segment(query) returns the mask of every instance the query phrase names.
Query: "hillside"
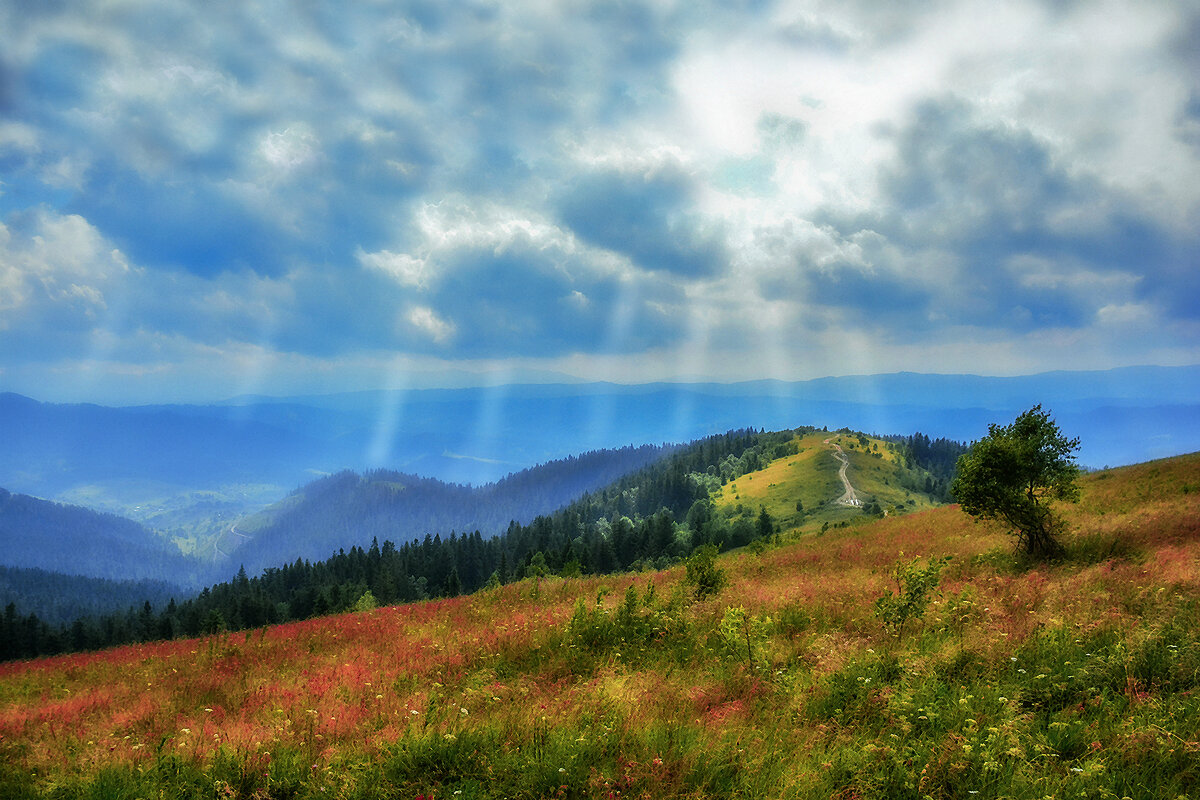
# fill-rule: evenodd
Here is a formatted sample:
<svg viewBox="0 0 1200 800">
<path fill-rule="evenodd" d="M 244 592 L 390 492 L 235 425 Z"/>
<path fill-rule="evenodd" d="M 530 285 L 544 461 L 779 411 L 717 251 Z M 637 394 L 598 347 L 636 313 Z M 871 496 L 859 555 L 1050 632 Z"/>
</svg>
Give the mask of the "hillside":
<svg viewBox="0 0 1200 800">
<path fill-rule="evenodd" d="M 255 528 L 252 520 L 242 520 L 229 530 L 229 540 L 249 542 L 233 554 L 239 560 L 272 541 L 284 548 L 274 554 L 280 566 L 238 571 L 237 576 L 178 603 L 136 604 L 136 612 L 108 614 L 54 627 L 18 606 L 20 636 L 0 649 L 0 659 L 22 658 L 298 620 L 354 609 L 363 598 L 387 604 L 456 595 L 538 574 L 602 574 L 672 565 L 706 544 L 725 550 L 750 544 L 759 547 L 800 530 L 785 517 L 778 524 L 762 505 L 714 504 L 726 485 L 744 476 L 748 488 L 796 460 L 826 465 L 834 456 L 845 460 L 848 476 L 852 459 L 838 448 L 862 445 L 864 462 L 853 469 L 853 479 L 863 487 L 909 485 L 914 493 L 936 481 L 915 459 L 928 457 L 921 434 L 888 442 L 806 430 L 774 432 L 733 431 L 672 449 L 640 448 L 594 453 L 518 473 L 502 484 L 473 488 L 382 472 L 360 477 L 349 473 L 324 479 L 297 493 L 275 513 L 298 524 Z M 414 510 L 430 525 L 479 512 L 479 499 L 496 490 L 492 502 L 525 498 L 524 517 L 566 486 L 601 477 L 606 467 L 620 478 L 556 511 L 527 521 L 512 520 L 498 537 L 484 537 L 479 531 L 439 533 L 413 539 Z M 806 529 L 823 529 L 884 512 L 873 495 L 863 494 L 865 505 L 840 504 L 841 471 L 833 485 L 818 484 L 818 503 L 803 515 Z M 812 492 L 810 469 L 791 470 L 771 492 Z M 301 558 L 305 531 L 335 552 L 320 561 Z M 799 451 L 811 439 L 829 459 L 814 460 Z M 906 489 L 909 503 L 891 512 L 910 511 L 916 504 Z M 639 470 L 627 471 L 637 459 L 651 461 Z M 962 450 L 962 444 L 941 443 L 947 451 Z M 890 457 L 877 455 L 882 444 Z"/>
<path fill-rule="evenodd" d="M 931 508 L 939 504 L 932 496 L 933 476 L 919 465 L 906 465 L 902 446 L 894 442 L 861 434 L 815 431 L 794 437 L 795 454 L 773 460 L 763 468 L 725 484 L 714 497 L 714 504 L 727 515 L 757 513 L 764 508 L 787 531 L 810 531 L 853 520 L 866 509 L 878 515 L 904 513 Z M 847 457 L 847 476 L 861 501 L 859 506 L 840 505 L 836 501 L 843 493 L 838 456 L 839 449 Z"/>
<path fill-rule="evenodd" d="M 98 513 L 82 507 L 56 503 L 0 489 L 0 562 L 4 566 L 41 569 L 47 571 L 114 580 L 157 580 L 175 583 L 187 583 L 195 579 L 199 566 L 182 556 L 175 545 L 136 522 L 113 515 Z"/>
<path fill-rule="evenodd" d="M 343 549 L 368 545 L 374 537 L 402 542 L 420 538 L 429 532 L 482 531 L 489 536 L 504 529 L 513 519 L 524 524 L 672 453 L 675 446 L 645 445 L 592 452 L 540 464 L 481 487 L 450 484 L 434 479 L 379 469 L 361 476 L 347 471 L 309 482 L 278 503 L 262 510 L 262 492 L 247 484 L 235 493 L 230 486 L 223 492 L 192 491 L 172 499 L 170 490 L 160 484 L 155 503 L 133 509 L 146 523 L 78 506 L 0 491 L 0 566 L 38 568 L 58 573 L 116 580 L 157 579 L 185 588 L 174 592 L 182 597 L 206 584 L 231 577 L 243 563 L 253 574 L 302 559 L 317 560 Z M 45 619 L 58 619 L 44 606 L 18 603 L 25 613 L 34 611 Z M 103 497 L 81 489 L 74 494 L 95 502 Z M 152 484 L 136 482 L 143 492 Z M 250 505 L 256 509 L 252 514 L 241 513 Z M 35 597 L 28 592 L 13 599 Z M 157 591 L 142 600 L 160 597 Z"/>
<path fill-rule="evenodd" d="M 110 796 L 194 796 L 213 791 L 229 797 L 668 797 L 1177 797 L 1200 793 L 1200 460 L 1199 454 L 1085 476 L 1081 504 L 1068 507 L 1071 558 L 1058 565 L 1022 570 L 1012 562 L 1010 538 L 949 506 L 801 536 L 781 546 L 721 557 L 730 584 L 716 597 L 698 602 L 684 582 L 684 570 L 572 579 L 532 578 L 476 594 L 266 628 L 240 635 L 176 641 L 0 667 L 0 793 L 13 798 L 100 792 Z M 931 609 L 898 638 L 883 629 L 871 606 L 891 585 L 892 566 L 916 556 L 951 557 Z"/>
<path fill-rule="evenodd" d="M 373 539 L 404 543 L 432 534 L 469 533 L 477 531 L 489 537 L 504 530 L 513 520 L 524 524 L 671 454 L 678 446 L 647 445 L 590 452 L 538 465 L 480 487 L 466 486 L 389 470 L 374 470 L 361 475 L 347 471 L 310 482 L 270 508 L 237 522 L 235 535 L 224 537 L 219 545 L 251 574 L 300 559 L 320 560 L 339 550 L 368 546 Z"/>
<path fill-rule="evenodd" d="M 97 617 L 108 613 L 124 612 L 133 607 L 142 608 L 146 601 L 157 607 L 165 606 L 171 598 L 183 595 L 183 590 L 175 585 L 155 580 L 121 581 L 86 577 L 36 569 L 28 569 L 0 566 L 0 608 L 5 608 L 10 604 L 21 610 L 36 609 L 39 619 L 50 625 L 69 625 L 80 617 Z"/>
</svg>

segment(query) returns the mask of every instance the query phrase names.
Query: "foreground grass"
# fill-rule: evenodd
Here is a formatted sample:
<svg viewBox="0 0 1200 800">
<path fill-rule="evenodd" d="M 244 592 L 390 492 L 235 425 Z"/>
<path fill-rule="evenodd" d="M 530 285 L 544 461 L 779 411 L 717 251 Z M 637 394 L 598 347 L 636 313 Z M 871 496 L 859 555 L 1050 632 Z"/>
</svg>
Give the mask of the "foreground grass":
<svg viewBox="0 0 1200 800">
<path fill-rule="evenodd" d="M 682 584 L 683 571 L 588 579 L 528 581 L 472 596 L 310 621 L 229 637 L 171 642 L 0 666 L 0 796 L 83 798 L 745 797 L 1052 798 L 1190 797 L 1200 795 L 1200 458 L 1192 456 L 1088 477 L 1081 505 L 1071 511 L 1073 558 L 1050 567 L 1024 568 L 1012 562 L 1008 537 L 947 508 L 800 539 L 758 555 L 746 552 L 719 559 L 731 582 L 719 596 L 697 603 Z M 916 556 L 952 556 L 933 607 L 898 640 L 885 632 L 871 610 L 894 562 Z"/>
</svg>

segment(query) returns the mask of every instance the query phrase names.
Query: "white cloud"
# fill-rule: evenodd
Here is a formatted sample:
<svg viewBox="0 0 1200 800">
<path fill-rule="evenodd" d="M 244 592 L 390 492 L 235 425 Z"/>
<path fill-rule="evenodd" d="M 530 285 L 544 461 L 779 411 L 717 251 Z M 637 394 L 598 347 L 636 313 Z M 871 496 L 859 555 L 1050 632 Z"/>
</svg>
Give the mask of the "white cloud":
<svg viewBox="0 0 1200 800">
<path fill-rule="evenodd" d="M 320 144 L 314 132 L 306 124 L 298 123 L 281 130 L 269 131 L 260 138 L 257 153 L 266 163 L 270 171 L 280 176 L 285 176 L 292 172 L 315 163 L 320 156 Z"/>
<path fill-rule="evenodd" d="M 359 263 L 368 268 L 380 271 L 393 279 L 402 286 L 422 289 L 427 287 L 431 271 L 426 261 L 404 253 L 396 253 L 386 250 L 370 253 L 363 252 L 360 248 L 356 255 Z"/>
<path fill-rule="evenodd" d="M 409 309 L 405 317 L 406 322 L 426 337 L 437 343 L 442 343 L 452 337 L 455 331 L 455 326 L 440 317 L 433 309 L 423 306 L 415 306 Z"/>
</svg>

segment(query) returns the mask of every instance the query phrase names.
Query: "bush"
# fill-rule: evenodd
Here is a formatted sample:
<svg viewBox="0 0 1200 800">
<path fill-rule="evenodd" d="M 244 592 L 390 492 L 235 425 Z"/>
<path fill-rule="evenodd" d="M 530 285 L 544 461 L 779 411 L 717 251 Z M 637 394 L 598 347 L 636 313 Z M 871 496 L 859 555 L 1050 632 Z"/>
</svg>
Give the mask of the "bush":
<svg viewBox="0 0 1200 800">
<path fill-rule="evenodd" d="M 715 565 L 715 558 L 718 552 L 717 547 L 713 545 L 703 545 L 695 550 L 686 563 L 685 582 L 693 588 L 694 595 L 697 600 L 703 600 L 718 594 L 727 586 L 727 576 L 724 570 Z"/>
<path fill-rule="evenodd" d="M 897 593 L 889 592 L 875 601 L 875 613 L 887 629 L 902 639 L 904 625 L 911 619 L 919 618 L 923 615 L 940 580 L 940 572 L 950 560 L 949 556 L 932 560 L 923 568 L 918 557 L 907 563 L 897 562 L 892 571 L 897 587 Z"/>
</svg>

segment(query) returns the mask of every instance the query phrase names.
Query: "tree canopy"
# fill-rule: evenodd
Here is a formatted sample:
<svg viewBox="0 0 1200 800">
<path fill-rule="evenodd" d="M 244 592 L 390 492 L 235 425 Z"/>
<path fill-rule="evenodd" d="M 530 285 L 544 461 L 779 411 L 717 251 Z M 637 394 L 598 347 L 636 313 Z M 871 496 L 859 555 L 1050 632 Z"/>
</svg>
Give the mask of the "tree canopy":
<svg viewBox="0 0 1200 800">
<path fill-rule="evenodd" d="M 952 492 L 964 511 L 978 518 L 999 520 L 1008 524 L 1017 538 L 1019 550 L 1030 557 L 1044 559 L 1060 555 L 1063 549 L 1059 539 L 1061 522 L 1053 513 L 1049 502 L 1055 500 L 1074 501 L 1078 499 L 1077 479 L 1079 472 L 1073 454 L 1080 444 L 1078 438 L 1067 438 L 1039 404 L 1021 415 L 1009 426 L 990 425 L 988 435 L 973 444 L 969 452 L 959 457 Z"/>
</svg>

